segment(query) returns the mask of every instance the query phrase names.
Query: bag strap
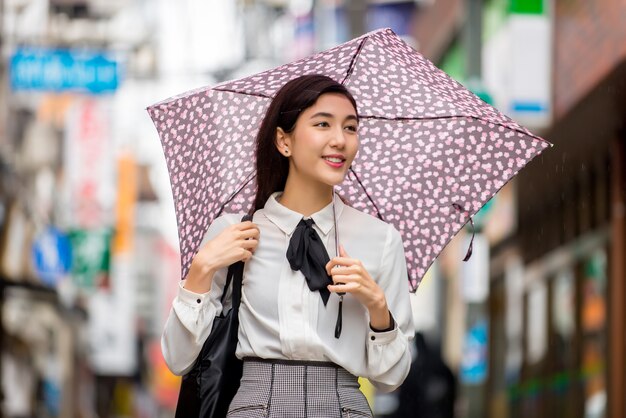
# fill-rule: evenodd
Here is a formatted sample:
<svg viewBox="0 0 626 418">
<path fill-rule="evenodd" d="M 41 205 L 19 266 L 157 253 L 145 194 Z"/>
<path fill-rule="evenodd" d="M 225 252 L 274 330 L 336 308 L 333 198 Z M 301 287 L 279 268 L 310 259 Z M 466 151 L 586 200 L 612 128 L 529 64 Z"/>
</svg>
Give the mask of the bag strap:
<svg viewBox="0 0 626 418">
<path fill-rule="evenodd" d="M 225 296 L 231 283 L 233 283 L 232 298 L 232 309 L 238 309 L 241 298 L 241 289 L 243 277 L 244 261 L 239 261 L 230 265 L 228 269 L 226 281 L 220 301 L 223 307 Z M 242 217 L 241 222 L 249 221 L 252 220 L 252 215 L 247 214 Z"/>
</svg>

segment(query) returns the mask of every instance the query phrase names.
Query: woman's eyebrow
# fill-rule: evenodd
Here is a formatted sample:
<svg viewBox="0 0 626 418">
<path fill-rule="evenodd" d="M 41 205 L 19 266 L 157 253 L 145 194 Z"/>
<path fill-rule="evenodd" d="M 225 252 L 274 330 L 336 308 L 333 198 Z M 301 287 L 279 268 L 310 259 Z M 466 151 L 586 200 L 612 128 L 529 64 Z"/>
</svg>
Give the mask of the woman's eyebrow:
<svg viewBox="0 0 626 418">
<path fill-rule="evenodd" d="M 326 112 L 318 112 L 310 117 L 310 119 L 312 119 L 318 117 L 323 117 L 332 118 L 335 116 L 331 114 Z M 344 119 L 347 120 L 354 120 L 358 121 L 358 117 L 357 119 L 356 115 L 349 115 Z"/>
<path fill-rule="evenodd" d="M 325 112 L 318 112 L 310 117 L 310 119 L 312 119 L 318 117 L 322 117 L 333 118 L 333 115 L 329 113 Z"/>
</svg>

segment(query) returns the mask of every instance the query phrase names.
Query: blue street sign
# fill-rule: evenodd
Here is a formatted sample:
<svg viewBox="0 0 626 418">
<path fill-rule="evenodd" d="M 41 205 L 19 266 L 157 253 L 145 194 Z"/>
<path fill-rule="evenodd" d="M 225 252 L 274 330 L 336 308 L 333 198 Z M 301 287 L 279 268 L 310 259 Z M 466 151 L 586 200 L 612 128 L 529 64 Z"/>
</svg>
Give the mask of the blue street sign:
<svg viewBox="0 0 626 418">
<path fill-rule="evenodd" d="M 32 248 L 32 256 L 35 268 L 39 278 L 47 285 L 54 286 L 63 276 L 67 275 L 70 269 L 72 256 L 71 247 L 69 238 L 54 227 L 49 227 L 34 240 Z"/>
<path fill-rule="evenodd" d="M 16 50 L 10 60 L 10 82 L 12 90 L 53 91 L 71 91 L 86 92 L 95 94 L 114 91 L 118 88 L 119 78 L 119 67 L 118 62 L 108 57 L 106 53 L 93 50 L 79 50 L 24 47 Z"/>
<path fill-rule="evenodd" d="M 483 383 L 487 379 L 488 363 L 488 323 L 484 320 L 480 320 L 466 331 L 460 370 L 460 380 L 464 383 L 470 385 Z"/>
</svg>

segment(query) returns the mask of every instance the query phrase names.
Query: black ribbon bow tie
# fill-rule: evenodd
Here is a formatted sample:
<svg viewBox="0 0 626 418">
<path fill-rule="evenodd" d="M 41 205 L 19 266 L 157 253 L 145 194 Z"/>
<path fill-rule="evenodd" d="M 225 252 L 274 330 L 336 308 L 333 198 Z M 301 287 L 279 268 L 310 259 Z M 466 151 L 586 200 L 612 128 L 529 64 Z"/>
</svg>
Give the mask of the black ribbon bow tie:
<svg viewBox="0 0 626 418">
<path fill-rule="evenodd" d="M 327 288 L 328 285 L 333 283 L 331 277 L 327 273 L 325 267 L 330 260 L 329 256 L 319 236 L 313 227 L 314 221 L 311 219 L 302 219 L 297 226 L 291 238 L 286 254 L 292 270 L 297 271 L 301 271 L 305 277 L 310 290 L 319 292 L 325 306 L 330 296 L 330 292 Z"/>
</svg>

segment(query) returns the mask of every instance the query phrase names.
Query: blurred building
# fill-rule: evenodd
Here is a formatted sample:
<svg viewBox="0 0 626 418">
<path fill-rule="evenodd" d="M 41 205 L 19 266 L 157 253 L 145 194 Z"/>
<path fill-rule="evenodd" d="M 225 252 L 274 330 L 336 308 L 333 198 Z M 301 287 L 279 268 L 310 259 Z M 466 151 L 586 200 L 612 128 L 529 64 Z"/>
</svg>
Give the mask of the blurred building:
<svg viewBox="0 0 626 418">
<path fill-rule="evenodd" d="M 554 2 L 551 10 L 554 40 L 553 65 L 553 122 L 546 131 L 546 137 L 556 145 L 553 152 L 547 153 L 541 160 L 531 163 L 519 182 L 519 246 L 526 268 L 524 302 L 527 314 L 525 318 L 525 355 L 520 384 L 515 387 L 513 405 L 519 405 L 520 413 L 548 416 L 622 417 L 626 415 L 624 391 L 626 345 L 624 323 L 625 287 L 625 236 L 624 211 L 626 182 L 624 113 L 626 102 L 626 28 L 623 24 L 626 13 L 624 2 L 604 2 L 591 5 L 584 1 Z"/>
<path fill-rule="evenodd" d="M 137 416 L 152 417 L 171 414 L 179 383 L 167 370 L 160 354 L 159 337 L 173 297 L 179 272 L 178 244 L 171 192 L 160 144 L 144 107 L 183 91 L 216 82 L 214 75 L 235 67 L 243 61 L 243 43 L 236 2 L 120 0 L 4 0 L 0 2 L 0 260 L 0 337 L 1 415 L 9 417 Z M 233 41 L 225 46 L 219 39 L 226 35 Z"/>
<path fill-rule="evenodd" d="M 442 49 L 427 51 L 440 67 L 473 89 L 477 94 L 556 145 L 530 164 L 476 216 L 478 236 L 486 237 L 488 249 L 483 257 L 459 268 L 459 254 L 467 248 L 467 241 L 454 240 L 441 256 L 440 279 L 449 286 L 443 344 L 447 359 L 457 368 L 462 388 L 459 408 L 461 416 L 522 417 L 625 417 L 624 399 L 625 357 L 624 310 L 624 238 L 625 142 L 624 119 L 626 64 L 626 6 L 620 2 L 548 1 L 537 0 L 515 1 L 484 0 L 481 16 L 480 80 L 470 80 L 467 71 L 468 55 L 477 53 L 469 49 L 464 31 L 452 29 L 445 35 Z"/>
</svg>

